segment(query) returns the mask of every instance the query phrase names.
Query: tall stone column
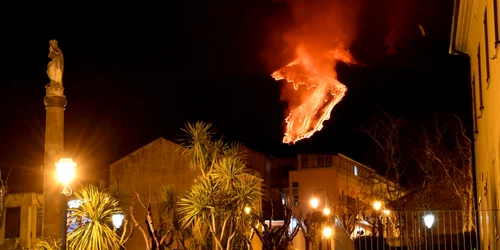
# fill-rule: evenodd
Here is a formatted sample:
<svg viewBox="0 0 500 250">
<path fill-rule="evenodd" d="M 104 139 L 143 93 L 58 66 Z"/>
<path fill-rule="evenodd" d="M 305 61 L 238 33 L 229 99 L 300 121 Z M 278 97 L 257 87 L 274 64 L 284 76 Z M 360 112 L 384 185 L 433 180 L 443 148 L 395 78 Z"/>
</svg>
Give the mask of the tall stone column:
<svg viewBox="0 0 500 250">
<path fill-rule="evenodd" d="M 62 83 L 62 77 L 64 65 L 62 52 L 59 48 L 56 40 L 51 40 L 49 56 L 52 60 L 48 63 L 47 74 L 50 79 L 50 83 L 46 85 L 46 95 L 44 99 L 46 110 L 45 143 L 44 166 L 44 183 L 43 194 L 44 198 L 43 213 L 43 224 L 42 233 L 44 237 L 49 237 L 57 239 L 61 239 L 63 222 L 61 218 L 62 209 L 61 196 L 62 186 L 58 181 L 56 175 L 56 168 L 55 164 L 59 159 L 63 157 L 64 147 L 64 112 L 67 101 L 64 95 L 64 89 Z"/>
</svg>

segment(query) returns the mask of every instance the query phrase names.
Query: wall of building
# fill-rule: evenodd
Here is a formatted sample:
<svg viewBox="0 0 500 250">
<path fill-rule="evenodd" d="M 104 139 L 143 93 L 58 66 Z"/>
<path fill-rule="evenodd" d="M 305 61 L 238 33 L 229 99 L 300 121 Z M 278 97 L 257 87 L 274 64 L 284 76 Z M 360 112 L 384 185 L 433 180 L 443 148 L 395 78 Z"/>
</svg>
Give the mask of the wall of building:
<svg viewBox="0 0 500 250">
<path fill-rule="evenodd" d="M 290 171 L 289 182 L 289 196 L 292 198 L 298 198 L 298 202 L 294 201 L 293 206 L 294 216 L 298 216 L 300 212 L 307 213 L 312 212 L 309 202 L 313 197 L 317 197 L 320 201 L 320 207 L 324 207 L 325 194 L 327 192 L 328 202 L 331 209 L 341 209 L 340 202 L 342 195 L 346 196 L 350 193 L 354 193 L 361 188 L 360 178 L 351 173 L 344 170 L 338 165 L 334 164 L 329 167 L 317 167 L 315 161 L 318 156 L 314 155 L 298 155 L 298 162 L 299 166 L 297 171 Z M 307 168 L 304 167 L 306 157 L 310 162 Z M 320 156 L 323 157 L 332 157 L 332 162 L 335 162 L 334 156 Z M 344 161 L 337 161 L 340 163 Z M 339 164 L 343 166 L 345 164 Z"/>
<path fill-rule="evenodd" d="M 472 105 L 474 118 L 474 144 L 477 196 L 477 200 L 480 210 L 498 210 L 500 206 L 500 116 L 500 27 L 500 2 L 496 0 L 457 0 L 454 16 L 452 32 L 452 48 L 465 53 L 470 56 L 471 84 L 473 101 Z M 500 249 L 500 243 L 494 239 L 500 236 L 500 223 L 498 217 L 485 216 L 482 220 L 484 229 L 481 236 L 484 243 L 483 249 Z M 458 51 L 450 51 L 456 54 Z"/>
<path fill-rule="evenodd" d="M 139 194 L 143 202 L 150 202 L 155 212 L 157 208 L 156 205 L 163 185 L 169 185 L 173 187 L 182 195 L 184 191 L 190 188 L 194 180 L 200 173 L 196 170 L 191 170 L 189 166 L 190 158 L 182 153 L 184 148 L 172 142 L 162 138 L 160 138 L 128 155 L 110 166 L 110 175 L 109 180 L 111 189 L 115 189 L 118 185 L 118 195 L 121 207 L 128 211 L 128 209 L 132 204 L 136 198 L 135 193 Z M 144 248 L 145 244 L 142 234 L 137 230 L 125 245 L 129 249 L 139 249 Z M 135 200 L 135 216 L 140 223 L 144 222 L 146 218 L 146 210 Z"/>
<path fill-rule="evenodd" d="M 2 223 L 2 227 L 0 229 L 0 249 L 12 249 L 25 247 L 29 249 L 35 246 L 37 238 L 41 233 L 41 206 L 43 203 L 43 195 L 34 193 L 18 193 L 14 194 L 8 194 L 5 200 L 6 208 L 20 207 L 19 236 L 18 238 L 5 238 L 6 232 L 7 209 L 5 210 Z M 40 214 L 36 212 L 40 210 Z"/>
</svg>

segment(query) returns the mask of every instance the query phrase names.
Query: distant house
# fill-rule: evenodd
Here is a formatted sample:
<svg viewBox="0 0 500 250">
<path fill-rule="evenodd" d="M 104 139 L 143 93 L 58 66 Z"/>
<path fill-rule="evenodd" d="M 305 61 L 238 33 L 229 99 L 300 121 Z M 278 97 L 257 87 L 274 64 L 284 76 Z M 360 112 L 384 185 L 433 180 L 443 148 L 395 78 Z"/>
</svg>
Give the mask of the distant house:
<svg viewBox="0 0 500 250">
<path fill-rule="evenodd" d="M 396 199 L 404 195 L 406 192 L 395 183 L 377 174 L 370 168 L 348 157 L 341 154 L 298 154 L 298 170 L 290 171 L 289 184 L 289 194 L 293 208 L 293 213 L 295 217 L 308 214 L 316 214 L 317 210 L 321 213 L 322 208 L 328 207 L 332 213 L 339 217 L 334 221 L 336 226 L 339 221 L 343 221 L 345 231 L 343 232 L 344 241 L 336 241 L 335 244 L 342 243 L 356 236 L 357 231 L 371 232 L 371 225 L 365 222 L 364 215 L 361 206 L 367 208 L 366 211 L 371 210 L 371 204 L 377 200 L 391 200 Z M 318 208 L 311 207 L 310 203 L 313 198 L 317 198 Z M 342 236 L 337 233 L 337 237 Z"/>
</svg>

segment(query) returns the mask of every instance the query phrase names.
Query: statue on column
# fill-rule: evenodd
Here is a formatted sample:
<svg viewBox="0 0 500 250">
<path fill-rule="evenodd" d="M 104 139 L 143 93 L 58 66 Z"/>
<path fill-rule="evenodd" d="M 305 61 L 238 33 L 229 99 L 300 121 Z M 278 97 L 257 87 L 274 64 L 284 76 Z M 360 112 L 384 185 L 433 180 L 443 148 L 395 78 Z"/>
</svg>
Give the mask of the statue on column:
<svg viewBox="0 0 500 250">
<path fill-rule="evenodd" d="M 50 44 L 49 51 L 50 51 L 48 57 L 52 60 L 48 64 L 46 72 L 50 80 L 50 83 L 46 85 L 46 96 L 59 96 L 64 97 L 64 90 L 62 82 L 62 78 L 64 69 L 64 63 L 63 54 L 61 50 L 58 46 L 57 40 L 50 40 L 49 43 Z"/>
</svg>

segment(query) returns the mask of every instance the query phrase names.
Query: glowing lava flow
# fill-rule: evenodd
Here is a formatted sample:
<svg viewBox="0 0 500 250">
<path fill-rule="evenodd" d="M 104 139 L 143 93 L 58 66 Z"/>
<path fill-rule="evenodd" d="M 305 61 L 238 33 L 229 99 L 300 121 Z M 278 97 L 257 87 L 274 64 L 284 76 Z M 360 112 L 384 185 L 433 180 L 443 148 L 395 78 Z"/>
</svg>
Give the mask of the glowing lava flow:
<svg viewBox="0 0 500 250">
<path fill-rule="evenodd" d="M 342 61 L 348 63 L 353 63 L 352 56 L 346 51 L 342 49 L 330 50 L 323 57 L 316 60 L 303 47 L 297 50 L 297 59 L 286 66 L 274 72 L 271 76 L 276 80 L 281 80 L 285 79 L 288 83 L 292 83 L 295 91 L 299 90 L 299 85 L 305 85 L 307 89 L 304 94 L 299 94 L 301 102 L 298 106 L 291 108 L 290 113 L 286 119 L 285 135 L 283 139 L 283 143 L 294 143 L 302 139 L 311 137 L 317 131 L 322 129 L 324 121 L 330 119 L 330 114 L 335 105 L 343 98 L 347 90 L 346 86 L 338 81 L 334 68 L 336 61 Z"/>
</svg>

